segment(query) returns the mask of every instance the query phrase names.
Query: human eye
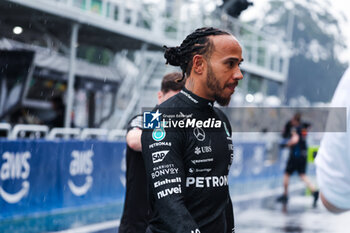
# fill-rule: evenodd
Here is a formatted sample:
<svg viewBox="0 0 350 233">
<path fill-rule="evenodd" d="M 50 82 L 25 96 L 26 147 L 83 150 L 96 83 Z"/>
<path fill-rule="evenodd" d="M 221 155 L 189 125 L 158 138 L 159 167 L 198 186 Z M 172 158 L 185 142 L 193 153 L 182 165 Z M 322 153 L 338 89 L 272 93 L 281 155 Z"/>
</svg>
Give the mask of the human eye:
<svg viewBox="0 0 350 233">
<path fill-rule="evenodd" d="M 236 62 L 234 60 L 231 60 L 227 61 L 227 63 L 228 67 L 233 68 L 235 66 Z"/>
</svg>

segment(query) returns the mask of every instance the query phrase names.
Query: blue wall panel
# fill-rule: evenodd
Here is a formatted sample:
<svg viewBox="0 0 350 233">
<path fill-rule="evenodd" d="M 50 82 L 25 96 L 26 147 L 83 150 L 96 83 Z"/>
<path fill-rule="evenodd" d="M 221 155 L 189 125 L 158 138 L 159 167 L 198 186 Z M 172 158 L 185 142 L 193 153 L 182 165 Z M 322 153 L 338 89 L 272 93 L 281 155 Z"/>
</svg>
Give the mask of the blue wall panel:
<svg viewBox="0 0 350 233">
<path fill-rule="evenodd" d="M 83 141 L 73 140 L 50 141 L 44 140 L 18 140 L 14 141 L 0 140 L 0 219 L 37 213 L 48 212 L 65 208 L 79 208 L 91 205 L 111 203 L 123 203 L 125 190 L 123 183 L 125 179 L 125 142 L 112 142 L 92 140 Z M 234 142 L 234 158 L 229 175 L 230 191 L 233 197 L 267 189 L 282 185 L 281 175 L 283 174 L 288 151 L 284 150 L 280 151 L 279 159 L 273 164 L 266 164 L 267 155 L 266 150 L 266 144 L 261 142 Z"/>
<path fill-rule="evenodd" d="M 121 166 L 125 147 L 125 142 L 81 141 L 56 141 L 34 140 L 23 140 L 9 141 L 1 140 L 0 145 L 0 218 L 5 218 L 10 216 L 25 215 L 32 213 L 43 212 L 65 207 L 71 207 L 104 203 L 118 200 L 122 202 L 124 194 L 124 186 L 122 185 L 121 178 L 124 173 Z"/>
</svg>

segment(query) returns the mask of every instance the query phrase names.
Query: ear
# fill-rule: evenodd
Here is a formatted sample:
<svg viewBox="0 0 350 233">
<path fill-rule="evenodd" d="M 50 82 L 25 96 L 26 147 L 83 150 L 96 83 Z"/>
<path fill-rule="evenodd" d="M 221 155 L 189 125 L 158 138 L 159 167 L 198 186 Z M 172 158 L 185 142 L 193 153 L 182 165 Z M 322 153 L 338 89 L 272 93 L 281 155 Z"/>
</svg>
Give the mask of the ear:
<svg viewBox="0 0 350 233">
<path fill-rule="evenodd" d="M 202 55 L 195 55 L 193 58 L 193 67 L 192 67 L 194 72 L 199 75 L 201 75 L 205 72 L 206 62 L 206 61 Z"/>
<path fill-rule="evenodd" d="M 162 100 L 163 96 L 163 92 L 162 91 L 158 91 L 157 96 L 158 100 L 158 104 L 160 104 Z"/>
</svg>

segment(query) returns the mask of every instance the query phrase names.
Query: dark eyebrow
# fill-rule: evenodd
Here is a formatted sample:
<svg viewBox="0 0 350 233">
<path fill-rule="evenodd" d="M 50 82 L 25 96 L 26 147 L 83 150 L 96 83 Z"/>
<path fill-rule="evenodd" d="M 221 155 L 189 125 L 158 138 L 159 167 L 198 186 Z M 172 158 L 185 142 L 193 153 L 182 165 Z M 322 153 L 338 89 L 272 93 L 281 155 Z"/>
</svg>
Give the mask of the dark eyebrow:
<svg viewBox="0 0 350 233">
<path fill-rule="evenodd" d="M 231 58 L 226 59 L 226 62 L 232 61 L 241 63 L 242 62 L 244 61 L 243 57 L 240 61 L 238 58 L 229 57 Z"/>
</svg>

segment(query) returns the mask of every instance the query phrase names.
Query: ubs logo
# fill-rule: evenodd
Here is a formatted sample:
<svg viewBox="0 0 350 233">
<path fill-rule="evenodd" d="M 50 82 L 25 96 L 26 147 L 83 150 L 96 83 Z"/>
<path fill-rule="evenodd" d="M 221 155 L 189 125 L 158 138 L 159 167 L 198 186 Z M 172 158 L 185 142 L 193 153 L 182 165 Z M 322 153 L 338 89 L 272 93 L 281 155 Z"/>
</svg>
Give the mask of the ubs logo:
<svg viewBox="0 0 350 233">
<path fill-rule="evenodd" d="M 23 180 L 21 189 L 15 193 L 9 193 L 0 186 L 0 196 L 7 202 L 12 204 L 19 202 L 22 198 L 28 194 L 30 186 L 30 184 L 27 180 L 29 176 L 30 172 L 30 166 L 28 161 L 31 157 L 30 152 L 20 152 L 14 153 L 10 152 L 6 152 L 2 155 L 2 159 L 6 161 L 1 165 L 0 173 L 0 177 L 2 181 L 11 180 L 18 180 L 22 179 Z"/>
<path fill-rule="evenodd" d="M 74 195 L 79 196 L 86 194 L 89 189 L 91 188 L 93 181 L 93 179 L 91 175 L 93 170 L 93 164 L 92 157 L 94 154 L 92 150 L 83 151 L 79 151 L 73 150 L 71 156 L 72 154 L 73 159 L 71 162 L 69 167 L 69 171 L 72 178 L 73 177 L 79 175 L 86 175 L 85 179 L 85 183 L 83 185 L 77 186 L 70 178 L 68 181 L 68 185 L 70 189 Z"/>
</svg>

